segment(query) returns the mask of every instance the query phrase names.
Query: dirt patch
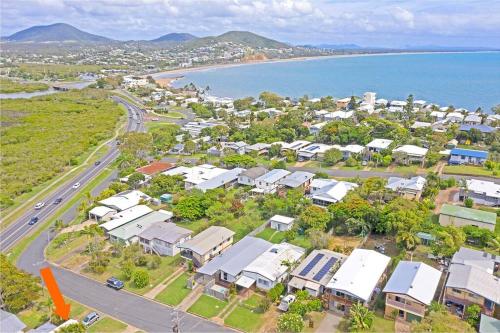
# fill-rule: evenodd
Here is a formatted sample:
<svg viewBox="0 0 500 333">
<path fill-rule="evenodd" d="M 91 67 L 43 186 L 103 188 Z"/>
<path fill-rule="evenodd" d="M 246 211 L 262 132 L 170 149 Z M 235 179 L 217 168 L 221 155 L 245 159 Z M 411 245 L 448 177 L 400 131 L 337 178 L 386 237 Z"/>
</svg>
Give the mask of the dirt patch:
<svg viewBox="0 0 500 333">
<path fill-rule="evenodd" d="M 457 195 L 459 191 L 459 187 L 455 187 L 451 188 L 439 191 L 438 195 L 436 196 L 435 201 L 436 206 L 434 210 L 436 214 L 440 212 L 441 206 L 445 203 L 452 203 L 456 200 L 454 200 Z"/>
<path fill-rule="evenodd" d="M 376 248 L 374 247 L 378 245 L 383 245 L 385 248 L 385 254 L 390 257 L 397 256 L 400 252 L 396 245 L 395 239 L 393 237 L 381 235 L 377 235 L 371 234 L 368 238 L 366 242 L 363 246 L 363 248 L 372 250 Z"/>
</svg>

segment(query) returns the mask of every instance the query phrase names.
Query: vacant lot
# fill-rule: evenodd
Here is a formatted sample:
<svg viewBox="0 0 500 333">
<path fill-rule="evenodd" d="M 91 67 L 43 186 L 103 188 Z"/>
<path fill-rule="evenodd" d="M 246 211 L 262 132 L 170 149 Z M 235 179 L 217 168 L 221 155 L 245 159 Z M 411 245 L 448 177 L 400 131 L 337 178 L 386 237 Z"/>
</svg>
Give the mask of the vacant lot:
<svg viewBox="0 0 500 333">
<path fill-rule="evenodd" d="M 22 83 L 3 78 L 0 78 L 0 93 L 9 93 L 28 92 L 32 92 L 46 90 L 50 87 L 47 84 L 34 82 L 35 83 Z"/>
</svg>

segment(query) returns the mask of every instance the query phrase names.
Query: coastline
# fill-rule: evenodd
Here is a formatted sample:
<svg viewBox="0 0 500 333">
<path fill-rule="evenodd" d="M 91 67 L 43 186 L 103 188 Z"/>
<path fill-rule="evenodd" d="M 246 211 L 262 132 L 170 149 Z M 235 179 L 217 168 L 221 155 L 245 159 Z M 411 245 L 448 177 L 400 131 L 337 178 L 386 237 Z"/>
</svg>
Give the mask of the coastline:
<svg viewBox="0 0 500 333">
<path fill-rule="evenodd" d="M 186 68 L 180 68 L 153 73 L 149 75 L 158 82 L 159 81 L 160 85 L 165 84 L 165 87 L 172 87 L 172 83 L 180 79 L 184 78 L 184 74 L 203 71 L 214 70 L 244 66 L 258 65 L 278 63 L 310 61 L 314 61 L 326 59 L 361 57 L 405 55 L 426 54 L 452 54 L 475 53 L 498 53 L 499 51 L 424 51 L 420 52 L 416 51 L 410 51 L 408 52 L 364 53 L 354 54 L 342 54 L 322 56 L 298 57 L 282 59 L 274 59 L 258 60 L 236 63 L 212 64 Z"/>
</svg>

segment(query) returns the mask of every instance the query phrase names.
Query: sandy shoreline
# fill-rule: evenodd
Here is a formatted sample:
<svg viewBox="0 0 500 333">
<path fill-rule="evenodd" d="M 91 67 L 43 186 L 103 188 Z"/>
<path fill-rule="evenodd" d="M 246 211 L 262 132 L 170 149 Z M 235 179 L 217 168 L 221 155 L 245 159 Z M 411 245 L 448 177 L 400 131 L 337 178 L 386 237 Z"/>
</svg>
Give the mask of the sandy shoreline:
<svg viewBox="0 0 500 333">
<path fill-rule="evenodd" d="M 171 86 L 174 81 L 184 78 L 184 74 L 202 71 L 244 66 L 255 65 L 289 62 L 309 61 L 313 61 L 325 59 L 358 57 L 385 56 L 404 55 L 427 54 L 451 54 L 474 53 L 483 53 L 498 52 L 496 51 L 428 51 L 418 52 L 412 51 L 414 52 L 397 52 L 375 53 L 344 54 L 323 56 L 301 57 L 282 59 L 273 59 L 250 61 L 239 63 L 215 64 L 186 68 L 181 68 L 149 74 L 151 76 L 158 82 L 160 81 L 167 86 Z"/>
</svg>

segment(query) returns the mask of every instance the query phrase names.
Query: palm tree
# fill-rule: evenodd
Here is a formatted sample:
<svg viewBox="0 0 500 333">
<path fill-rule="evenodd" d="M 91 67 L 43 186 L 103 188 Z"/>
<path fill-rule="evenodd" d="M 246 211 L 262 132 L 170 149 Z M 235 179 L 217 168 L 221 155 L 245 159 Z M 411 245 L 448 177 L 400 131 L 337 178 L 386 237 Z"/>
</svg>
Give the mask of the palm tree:
<svg viewBox="0 0 500 333">
<path fill-rule="evenodd" d="M 396 242 L 402 244 L 406 250 L 414 250 L 419 243 L 420 245 L 420 239 L 414 232 L 407 230 L 406 231 L 402 231 L 397 234 L 396 238 Z"/>
<path fill-rule="evenodd" d="M 494 251 L 492 252 L 500 253 L 500 241 L 496 238 L 494 238 L 489 241 L 488 241 L 487 245 Z"/>
<path fill-rule="evenodd" d="M 351 306 L 350 311 L 350 328 L 353 330 L 362 330 L 366 329 L 371 328 L 373 321 L 374 317 L 374 313 L 366 308 L 360 303 L 356 303 Z"/>
</svg>

